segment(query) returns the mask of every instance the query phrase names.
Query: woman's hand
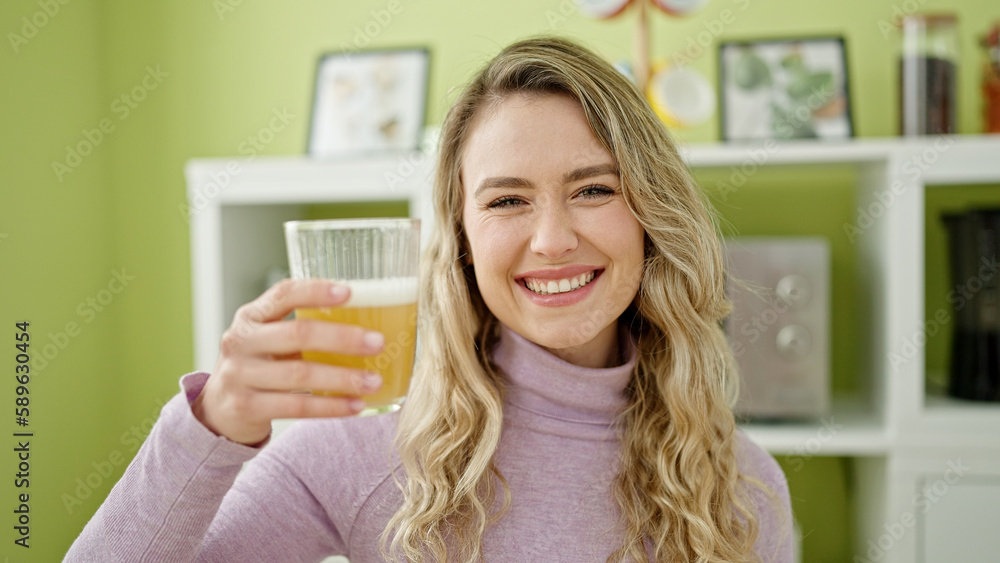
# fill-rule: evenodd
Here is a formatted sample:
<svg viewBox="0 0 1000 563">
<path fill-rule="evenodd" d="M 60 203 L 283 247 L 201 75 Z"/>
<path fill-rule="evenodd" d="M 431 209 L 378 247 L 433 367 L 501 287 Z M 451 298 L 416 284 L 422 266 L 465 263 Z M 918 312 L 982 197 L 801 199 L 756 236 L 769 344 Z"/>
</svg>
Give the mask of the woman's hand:
<svg viewBox="0 0 1000 563">
<path fill-rule="evenodd" d="M 358 395 L 374 393 L 381 385 L 381 378 L 376 374 L 358 369 L 329 365 L 303 360 L 300 352 L 307 350 L 368 357 L 378 353 L 384 345 L 384 335 L 358 326 L 306 319 L 283 320 L 294 308 L 340 306 L 348 300 L 349 290 L 345 285 L 323 280 L 284 280 L 276 284 L 255 300 L 237 310 L 232 324 L 222 337 L 218 361 L 202 392 L 192 404 L 193 414 L 210 430 L 235 442 L 252 445 L 262 442 L 270 435 L 272 419 L 351 416 L 365 407 Z M 349 396 L 337 397 L 306 394 L 303 390 L 335 392 Z"/>
</svg>

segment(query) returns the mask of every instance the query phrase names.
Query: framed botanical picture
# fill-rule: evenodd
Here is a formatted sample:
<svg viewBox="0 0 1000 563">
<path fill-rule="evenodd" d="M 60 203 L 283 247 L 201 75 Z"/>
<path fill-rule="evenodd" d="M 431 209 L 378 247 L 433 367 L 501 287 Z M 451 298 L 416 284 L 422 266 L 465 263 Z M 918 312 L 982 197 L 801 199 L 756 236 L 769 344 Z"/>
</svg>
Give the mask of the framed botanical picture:
<svg viewBox="0 0 1000 563">
<path fill-rule="evenodd" d="M 725 141 L 738 141 L 762 139 L 845 139 L 853 136 L 844 39 L 837 37 L 728 42 L 721 43 L 719 53 L 720 115 L 721 138 Z"/>
<path fill-rule="evenodd" d="M 307 152 L 314 157 L 348 156 L 369 153 L 416 150 L 419 146 L 426 112 L 429 65 L 429 52 L 425 47 L 387 50 L 333 53 L 322 56 L 318 65 Z"/>
</svg>

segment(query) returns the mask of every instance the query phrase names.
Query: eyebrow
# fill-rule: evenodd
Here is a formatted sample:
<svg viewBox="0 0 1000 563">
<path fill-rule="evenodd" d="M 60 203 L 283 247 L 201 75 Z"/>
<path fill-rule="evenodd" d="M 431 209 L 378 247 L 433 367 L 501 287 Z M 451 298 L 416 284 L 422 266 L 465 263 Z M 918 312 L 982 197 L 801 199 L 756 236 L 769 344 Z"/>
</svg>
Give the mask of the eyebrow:
<svg viewBox="0 0 1000 563">
<path fill-rule="evenodd" d="M 612 163 L 607 163 L 579 168 L 566 173 L 563 177 L 563 183 L 570 183 L 593 177 L 605 175 L 611 175 L 618 176 L 619 172 L 617 166 Z M 490 188 L 528 188 L 533 189 L 535 186 L 531 181 L 524 178 L 514 177 L 491 177 L 484 180 L 476 190 L 474 195 L 477 196 L 483 191 Z"/>
</svg>

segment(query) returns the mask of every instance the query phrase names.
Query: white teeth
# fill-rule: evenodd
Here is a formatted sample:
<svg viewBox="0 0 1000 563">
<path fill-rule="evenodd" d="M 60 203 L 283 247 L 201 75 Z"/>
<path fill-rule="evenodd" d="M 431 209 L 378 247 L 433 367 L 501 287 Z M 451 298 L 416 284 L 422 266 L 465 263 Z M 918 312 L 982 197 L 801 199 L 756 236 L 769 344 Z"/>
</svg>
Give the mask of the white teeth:
<svg viewBox="0 0 1000 563">
<path fill-rule="evenodd" d="M 577 276 L 556 281 L 545 281 L 529 279 L 525 280 L 525 285 L 532 291 L 538 294 L 547 295 L 568 292 L 584 286 L 594 279 L 596 273 L 592 271 L 591 272 Z"/>
</svg>

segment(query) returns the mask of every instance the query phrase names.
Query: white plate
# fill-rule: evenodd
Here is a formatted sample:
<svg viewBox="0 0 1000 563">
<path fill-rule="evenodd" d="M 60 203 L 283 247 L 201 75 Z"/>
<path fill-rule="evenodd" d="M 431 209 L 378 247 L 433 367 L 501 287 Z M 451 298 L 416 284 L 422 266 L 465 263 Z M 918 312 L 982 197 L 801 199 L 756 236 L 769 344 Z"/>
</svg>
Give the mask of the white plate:
<svg viewBox="0 0 1000 563">
<path fill-rule="evenodd" d="M 577 6 L 581 13 L 589 17 L 599 19 L 607 19 L 615 16 L 622 12 L 632 0 L 576 0 Z"/>
<path fill-rule="evenodd" d="M 653 3 L 662 10 L 672 15 L 681 16 L 690 14 L 702 8 L 709 0 L 653 0 Z"/>
</svg>

